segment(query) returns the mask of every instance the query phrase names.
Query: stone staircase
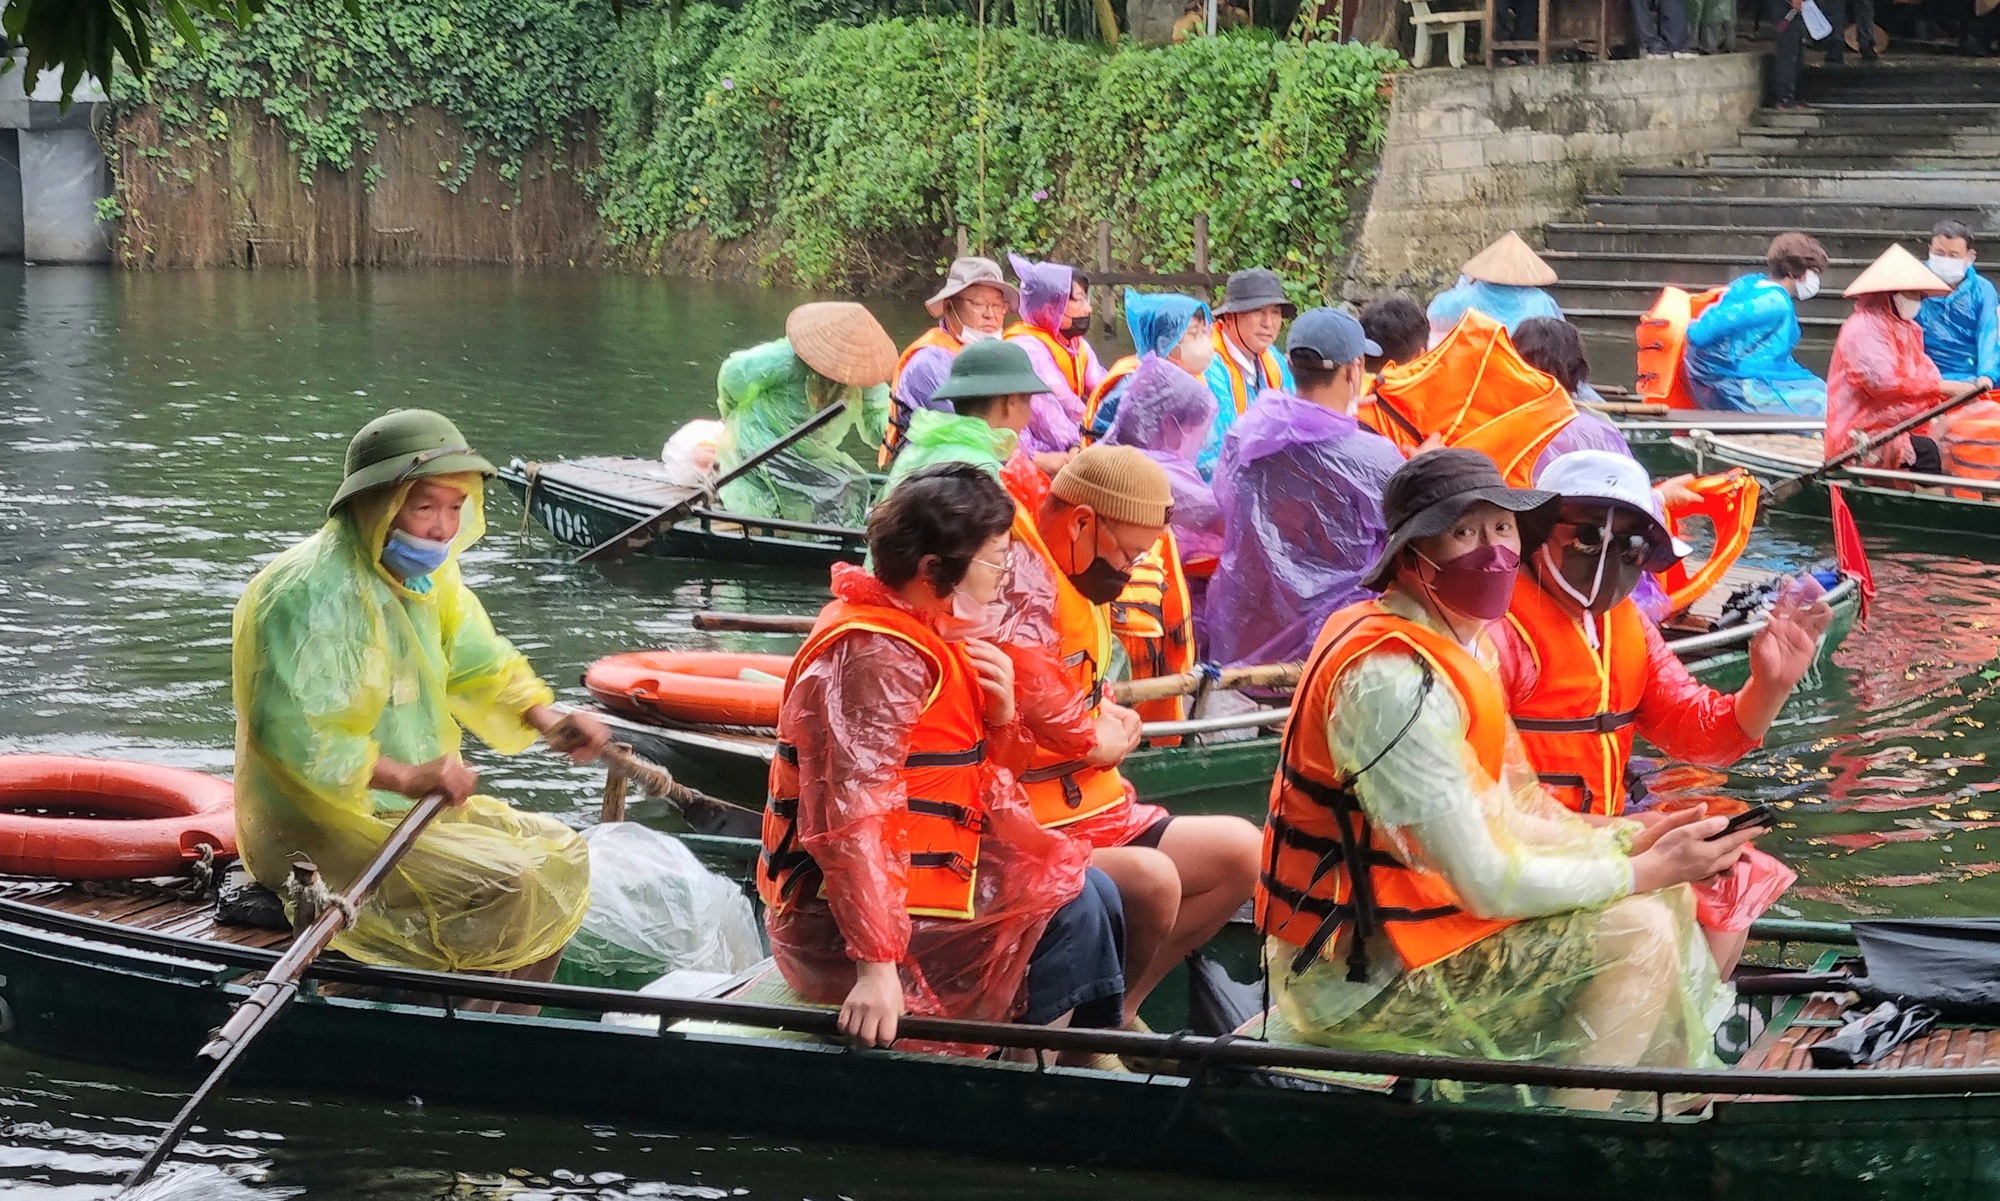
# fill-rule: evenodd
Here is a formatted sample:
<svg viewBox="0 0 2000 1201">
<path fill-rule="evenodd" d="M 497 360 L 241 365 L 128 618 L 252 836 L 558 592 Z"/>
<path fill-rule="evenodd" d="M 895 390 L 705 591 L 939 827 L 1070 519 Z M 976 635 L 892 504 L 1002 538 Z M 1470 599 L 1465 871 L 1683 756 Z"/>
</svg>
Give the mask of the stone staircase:
<svg viewBox="0 0 2000 1201">
<path fill-rule="evenodd" d="M 1922 258 L 1933 222 L 1952 216 L 1993 237 L 1982 249 L 1989 269 L 2000 268 L 2000 70 L 1975 59 L 1896 57 L 1874 67 L 1806 68 L 1799 95 L 1813 107 L 1803 110 L 1761 109 L 1734 147 L 1711 153 L 1700 167 L 1626 170 L 1618 192 L 1586 196 L 1580 218 L 1547 226 L 1544 255 L 1562 279 L 1551 292 L 1590 341 L 1594 379 L 1619 386 L 1634 378 L 1635 324 L 1667 283 L 1693 290 L 1717 286 L 1762 267 L 1765 247 L 1777 233 L 1801 228 L 1823 243 L 1832 261 L 1820 296 L 1800 306 L 1805 338 L 1799 357 L 1809 366 L 1823 371 L 1835 332 L 1851 307 L 1838 293 L 1892 241 L 1901 241 Z"/>
</svg>

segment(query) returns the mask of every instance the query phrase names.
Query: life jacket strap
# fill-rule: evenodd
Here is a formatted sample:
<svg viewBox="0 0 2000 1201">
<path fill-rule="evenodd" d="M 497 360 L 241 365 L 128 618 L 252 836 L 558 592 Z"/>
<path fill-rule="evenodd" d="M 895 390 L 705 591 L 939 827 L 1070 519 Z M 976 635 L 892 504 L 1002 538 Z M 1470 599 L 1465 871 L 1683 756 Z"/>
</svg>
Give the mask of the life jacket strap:
<svg viewBox="0 0 2000 1201">
<path fill-rule="evenodd" d="M 1637 710 L 1618 712 L 1605 712 L 1582 718 L 1549 718 L 1515 717 L 1514 722 L 1517 729 L 1524 732 L 1542 733 L 1611 734 L 1631 726 L 1636 722 Z"/>
</svg>

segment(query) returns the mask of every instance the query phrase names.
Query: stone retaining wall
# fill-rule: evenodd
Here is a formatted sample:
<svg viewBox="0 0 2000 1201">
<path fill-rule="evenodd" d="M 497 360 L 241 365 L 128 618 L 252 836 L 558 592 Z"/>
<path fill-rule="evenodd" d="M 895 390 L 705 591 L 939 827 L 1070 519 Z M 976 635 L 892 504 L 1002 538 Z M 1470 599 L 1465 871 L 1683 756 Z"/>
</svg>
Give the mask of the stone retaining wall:
<svg viewBox="0 0 2000 1201">
<path fill-rule="evenodd" d="M 1730 144 L 1762 99 L 1763 58 L 1755 55 L 1723 55 L 1690 60 L 1636 60 L 1503 69 L 1429 69 L 1398 74 L 1379 168 L 1347 275 L 1351 298 L 1400 287 L 1425 296 L 1455 281 L 1459 263 L 1509 228 L 1538 243 L 1540 226 L 1574 212 L 1586 192 L 1612 189 L 1622 167 L 1673 165 L 1692 161 L 1708 150 Z"/>
</svg>

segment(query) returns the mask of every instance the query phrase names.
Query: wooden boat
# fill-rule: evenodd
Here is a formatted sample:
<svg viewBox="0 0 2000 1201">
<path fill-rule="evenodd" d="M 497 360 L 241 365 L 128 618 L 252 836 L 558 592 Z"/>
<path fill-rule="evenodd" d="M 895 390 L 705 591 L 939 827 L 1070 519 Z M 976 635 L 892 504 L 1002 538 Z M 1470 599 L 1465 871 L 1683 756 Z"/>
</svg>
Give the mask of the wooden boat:
<svg viewBox="0 0 2000 1201">
<path fill-rule="evenodd" d="M 1708 1199 L 1724 1196 L 1969 1199 L 1991 1197 L 1993 1163 L 2000 1162 L 2000 1033 L 1944 1027 L 1903 1048 L 1883 1067 L 1845 1072 L 1789 1071 L 1825 1027 L 1825 1002 L 1785 1001 L 1735 1070 L 1651 1071 L 1333 1051 L 1259 1042 L 997 1027 L 1010 1038 L 1053 1045 L 1088 1037 L 1171 1055 L 1182 1073 L 1135 1074 L 848 1047 L 799 1033 L 827 1030 L 830 1011 L 767 1002 L 742 978 L 706 997 L 687 999 L 356 965 L 329 955 L 310 968 L 304 994 L 239 1064 L 238 1085 L 532 1110 L 582 1118 L 956 1151 L 993 1158 L 1169 1170 L 1241 1180 L 1283 1181 L 1357 1194 Z M 163 892 L 113 897 L 61 883 L 6 881 L 0 895 L 0 1033 L 33 1053 L 192 1078 L 197 1047 L 273 961 L 285 934 L 215 925 L 212 909 Z M 1655 1099 L 1641 1113 L 1595 1114 L 1511 1100 L 1525 1090 L 1588 1083 Z M 474 997 L 542 1004 L 534 1017 L 459 1012 L 453 1004 Z M 1511 1086 L 1450 1102 L 1430 1082 L 1452 1079 Z M 658 1015 L 659 1030 L 592 1020 L 606 1011 Z M 1846 936 L 1836 927 L 1773 934 L 1822 942 Z M 940 1022 L 932 1032 L 979 1031 Z"/>
<path fill-rule="evenodd" d="M 1284 709 L 1268 709 L 1254 714 L 1147 725 L 1148 738 L 1182 735 L 1181 745 L 1165 747 L 1143 744 L 1120 768 L 1142 799 L 1193 812 L 1231 812 L 1262 821 L 1262 791 L 1276 771 Z M 770 729 L 646 720 L 600 708 L 594 712 L 641 755 L 669 766 L 689 784 L 717 797 L 760 808 L 776 740 Z M 1666 626 L 1667 643 L 1697 676 L 1716 687 L 1736 687 L 1745 676 L 1749 641 L 1763 626 L 1762 619 L 1716 628 L 1729 598 L 1744 588 L 1767 584 L 1784 573 L 1737 564 L 1726 572 L 1721 583 Z M 1832 655 L 1851 628 L 1858 611 L 1858 587 L 1845 577 L 1827 594 L 1835 619 L 1822 645 L 1822 658 Z M 1230 729 L 1261 729 L 1269 732 L 1235 741 L 1205 741 L 1205 737 Z"/>
<path fill-rule="evenodd" d="M 1827 482 L 1840 485 L 1857 523 L 1865 529 L 1881 526 L 1991 538 L 2000 537 L 2000 482 L 1857 466 L 1846 466 L 1814 479 L 1780 507 L 1822 518 L 1831 515 Z M 1702 429 L 1677 436 L 1674 442 L 1693 458 L 1698 472 L 1738 465 L 1767 481 L 1798 476 L 1823 464 L 1820 436 L 1770 433 L 1727 436 Z"/>
<path fill-rule="evenodd" d="M 1697 429 L 1728 436 L 1771 434 L 1817 436 L 1824 430 L 1824 418 L 1718 410 L 1671 409 L 1662 406 L 1621 406 L 1601 414 L 1615 426 L 1633 447 L 1666 444 Z M 1647 411 L 1630 411 L 1636 407 Z"/>
<path fill-rule="evenodd" d="M 583 551 L 598 546 L 665 507 L 686 500 L 689 490 L 668 480 L 661 462 L 638 458 L 598 457 L 540 463 L 514 459 L 497 474 L 521 500 L 528 513 L 561 543 Z M 735 564 L 820 569 L 840 561 L 860 562 L 866 550 L 864 530 L 742 515 L 698 504 L 683 518 L 655 536 L 644 551 L 654 557 L 705 559 Z"/>
</svg>

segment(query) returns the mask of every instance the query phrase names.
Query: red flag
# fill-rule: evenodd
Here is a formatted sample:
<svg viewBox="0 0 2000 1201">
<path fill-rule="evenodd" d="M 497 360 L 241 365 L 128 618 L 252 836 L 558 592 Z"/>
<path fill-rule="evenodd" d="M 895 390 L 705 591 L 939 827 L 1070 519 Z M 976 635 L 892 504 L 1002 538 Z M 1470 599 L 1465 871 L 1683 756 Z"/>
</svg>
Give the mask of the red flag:
<svg viewBox="0 0 2000 1201">
<path fill-rule="evenodd" d="M 1869 603 L 1877 593 L 1871 570 L 1858 529 L 1845 501 L 1842 486 L 1829 484 L 1828 489 L 1831 501 L 1831 511 L 1837 564 L 1841 572 L 1858 580 L 1861 598 L 1861 616 L 1866 619 Z"/>
</svg>

